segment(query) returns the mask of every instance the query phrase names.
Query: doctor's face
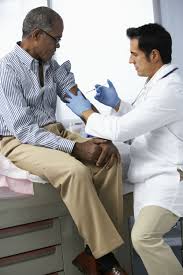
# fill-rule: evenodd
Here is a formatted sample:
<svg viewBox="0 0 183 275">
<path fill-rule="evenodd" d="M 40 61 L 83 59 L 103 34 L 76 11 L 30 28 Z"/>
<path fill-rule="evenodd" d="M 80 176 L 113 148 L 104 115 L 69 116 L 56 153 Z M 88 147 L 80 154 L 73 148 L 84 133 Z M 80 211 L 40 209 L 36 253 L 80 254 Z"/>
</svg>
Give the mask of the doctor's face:
<svg viewBox="0 0 183 275">
<path fill-rule="evenodd" d="M 138 39 L 135 38 L 130 40 L 130 50 L 131 54 L 130 55 L 129 62 L 130 64 L 134 64 L 135 70 L 136 68 L 137 73 L 139 76 L 150 77 L 154 74 L 154 69 L 153 64 L 150 57 L 148 59 L 147 57 L 143 51 L 139 49 L 138 44 Z"/>
</svg>

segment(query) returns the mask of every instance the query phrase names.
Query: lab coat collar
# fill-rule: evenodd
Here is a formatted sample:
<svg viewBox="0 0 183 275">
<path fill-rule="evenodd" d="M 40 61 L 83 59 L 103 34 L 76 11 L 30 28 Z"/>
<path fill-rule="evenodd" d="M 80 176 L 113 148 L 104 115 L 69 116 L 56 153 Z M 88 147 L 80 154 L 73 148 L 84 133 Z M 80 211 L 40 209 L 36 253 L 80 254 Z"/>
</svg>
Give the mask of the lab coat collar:
<svg viewBox="0 0 183 275">
<path fill-rule="evenodd" d="M 150 80 L 148 78 L 146 81 L 145 86 L 148 87 L 152 86 L 153 85 L 159 80 L 161 79 L 167 74 L 176 68 L 177 68 L 177 66 L 173 64 L 169 64 L 171 63 L 167 64 L 164 64 L 153 76 Z"/>
</svg>

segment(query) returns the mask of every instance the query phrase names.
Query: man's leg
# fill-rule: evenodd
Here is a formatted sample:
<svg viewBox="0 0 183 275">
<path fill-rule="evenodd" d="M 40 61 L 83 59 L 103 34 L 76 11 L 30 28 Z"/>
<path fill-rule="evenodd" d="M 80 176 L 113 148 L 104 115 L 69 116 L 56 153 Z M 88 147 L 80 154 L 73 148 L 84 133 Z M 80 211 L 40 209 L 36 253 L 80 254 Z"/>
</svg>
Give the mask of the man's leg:
<svg viewBox="0 0 183 275">
<path fill-rule="evenodd" d="M 146 268 L 149 275 L 183 275 L 183 269 L 169 246 L 164 242 L 163 238 L 164 234 L 171 230 L 172 227 L 177 223 L 178 217 L 168 210 L 157 206 L 147 206 L 142 209 L 139 214 L 132 230 L 132 242 L 135 249 L 141 258 Z"/>
<path fill-rule="evenodd" d="M 95 258 L 98 258 L 119 247 L 123 242 L 111 219 L 117 224 L 119 223 L 120 217 L 118 217 L 119 209 L 117 209 L 120 203 L 118 194 L 120 178 L 119 165 L 115 164 L 108 173 L 103 167 L 100 171 L 99 167 L 93 171 L 91 167 L 87 167 L 73 157 L 63 152 L 42 147 L 27 145 L 29 144 L 22 144 L 17 140 L 13 138 L 4 138 L 1 142 L 1 147 L 2 153 L 10 159 L 17 166 L 43 178 L 46 177 L 51 184 L 56 188 L 60 188 L 61 197 L 68 209 L 81 235 L 90 248 Z M 117 212 L 113 219 L 113 204 Z M 100 200 L 96 192 L 95 185 L 102 199 Z M 112 193 L 107 195 L 107 186 L 109 186 L 109 192 Z M 107 197 L 105 201 L 104 197 L 105 193 Z M 104 202 L 104 207 L 101 201 Z M 109 211 L 109 216 L 107 213 Z"/>
<path fill-rule="evenodd" d="M 122 227 L 123 203 L 122 188 L 122 170 L 121 163 L 114 165 L 110 170 L 106 170 L 105 166 L 101 168 L 95 166 L 88 163 L 84 163 L 90 170 L 92 175 L 93 183 L 98 194 L 99 198 L 116 228 L 121 235 Z M 67 139 L 72 140 L 79 142 L 83 142 L 87 140 L 87 139 L 80 136 L 79 134 L 68 131 L 63 128 L 62 124 L 58 123 L 56 124 L 52 124 L 45 127 L 48 130 Z"/>
</svg>

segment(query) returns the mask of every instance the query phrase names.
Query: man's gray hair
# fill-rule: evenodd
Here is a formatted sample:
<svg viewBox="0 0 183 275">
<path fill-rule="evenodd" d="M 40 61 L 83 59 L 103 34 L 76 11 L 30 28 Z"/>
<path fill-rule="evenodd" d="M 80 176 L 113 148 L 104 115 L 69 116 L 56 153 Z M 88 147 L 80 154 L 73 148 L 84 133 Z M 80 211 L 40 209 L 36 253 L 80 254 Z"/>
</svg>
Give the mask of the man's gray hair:
<svg viewBox="0 0 183 275">
<path fill-rule="evenodd" d="M 51 31 L 52 29 L 53 24 L 58 18 L 58 20 L 62 20 L 61 16 L 56 12 L 50 8 L 46 7 L 38 7 L 36 8 L 31 10 L 26 16 L 23 22 L 22 33 L 23 31 L 23 37 L 25 37 L 29 35 L 34 29 L 39 28 L 37 29 L 42 29 L 46 31 Z"/>
</svg>

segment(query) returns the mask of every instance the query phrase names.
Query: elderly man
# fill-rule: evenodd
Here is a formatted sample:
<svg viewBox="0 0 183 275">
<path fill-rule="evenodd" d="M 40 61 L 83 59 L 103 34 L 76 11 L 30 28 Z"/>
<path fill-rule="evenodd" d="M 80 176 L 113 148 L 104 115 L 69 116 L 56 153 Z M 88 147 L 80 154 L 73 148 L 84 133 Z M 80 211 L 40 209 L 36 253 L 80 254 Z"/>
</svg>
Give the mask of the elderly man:
<svg viewBox="0 0 183 275">
<path fill-rule="evenodd" d="M 25 18 L 23 24 L 23 34 L 22 41 L 17 43 L 13 51 L 0 60 L 0 120 L 1 152 L 17 166 L 34 174 L 47 179 L 54 187 L 59 189 L 60 195 L 68 209 L 86 245 L 86 249 L 72 262 L 85 274 L 92 275 L 101 274 L 106 275 L 119 274 L 126 275 L 113 255 L 112 251 L 120 246 L 124 242 L 120 236 L 122 213 L 121 165 L 118 159 L 118 152 L 116 148 L 111 142 L 100 139 L 94 139 L 86 140 L 64 129 L 61 124 L 56 122 L 55 116 L 57 95 L 62 99 L 64 98 L 64 88 L 76 92 L 77 88 L 73 75 L 70 71 L 70 63 L 67 62 L 60 66 L 52 58 L 61 41 L 63 30 L 63 20 L 55 11 L 46 7 L 39 7 L 30 11 Z"/>
<path fill-rule="evenodd" d="M 132 242 L 137 252 L 140 256 L 146 268 L 149 275 L 183 275 L 183 268 L 168 245 L 163 239 L 164 234 L 168 232 L 176 223 L 181 215 L 183 217 L 183 182 L 179 179 L 183 169 L 183 82 L 179 74 L 179 69 L 171 63 L 172 42 L 170 34 L 160 25 L 154 23 L 145 25 L 135 28 L 128 28 L 127 35 L 130 40 L 130 57 L 129 62 L 134 65 L 138 75 L 148 77 L 145 85 L 137 97 L 132 106 L 128 103 L 121 100 L 118 95 L 111 81 L 108 81 L 109 87 L 96 85 L 96 89 L 97 93 L 95 97 L 98 101 L 113 108 L 113 115 L 107 116 L 95 113 L 91 108 L 89 101 L 84 98 L 80 92 L 75 96 L 68 92 L 69 96 L 67 105 L 76 113 L 87 121 L 86 128 L 87 133 L 116 141 L 132 141 L 131 145 L 130 156 L 131 160 L 129 168 L 128 175 L 130 182 L 134 183 L 134 211 L 136 220 L 132 232 Z"/>
</svg>

